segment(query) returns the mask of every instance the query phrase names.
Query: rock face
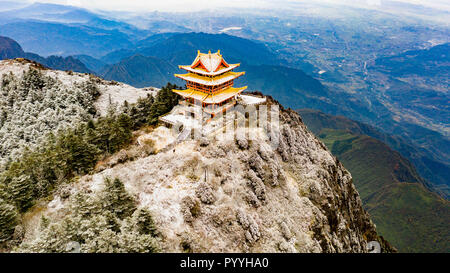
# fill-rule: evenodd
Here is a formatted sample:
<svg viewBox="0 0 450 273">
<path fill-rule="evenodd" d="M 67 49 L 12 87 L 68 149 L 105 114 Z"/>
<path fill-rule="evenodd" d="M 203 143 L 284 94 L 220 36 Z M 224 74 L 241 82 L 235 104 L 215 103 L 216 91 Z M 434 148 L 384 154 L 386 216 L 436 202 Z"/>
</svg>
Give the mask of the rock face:
<svg viewBox="0 0 450 273">
<path fill-rule="evenodd" d="M 337 161 L 317 138 L 307 130 L 298 114 L 290 110 L 281 110 L 279 130 L 273 128 L 271 134 L 279 133 L 280 139 L 278 147 L 271 146 L 266 133 L 260 128 L 251 129 L 256 137 L 248 141 L 232 139 L 189 140 L 176 145 L 174 149 L 163 149 L 155 154 L 120 164 L 92 175 L 83 177 L 80 182 L 75 184 L 72 193 L 80 190 L 94 192 L 101 188 L 105 177 L 117 177 L 123 181 L 127 190 L 139 200 L 139 206 L 149 209 L 161 235 L 160 249 L 165 252 L 180 252 L 184 251 L 201 252 L 368 252 L 368 241 L 379 241 L 384 252 L 395 251 L 390 245 L 377 235 L 374 225 L 362 207 L 360 197 L 353 184 L 351 174 Z M 65 207 L 62 199 L 56 194 L 55 199 Z M 58 215 L 53 208 L 47 215 Z M 158 128 L 159 134 L 168 129 Z"/>
</svg>

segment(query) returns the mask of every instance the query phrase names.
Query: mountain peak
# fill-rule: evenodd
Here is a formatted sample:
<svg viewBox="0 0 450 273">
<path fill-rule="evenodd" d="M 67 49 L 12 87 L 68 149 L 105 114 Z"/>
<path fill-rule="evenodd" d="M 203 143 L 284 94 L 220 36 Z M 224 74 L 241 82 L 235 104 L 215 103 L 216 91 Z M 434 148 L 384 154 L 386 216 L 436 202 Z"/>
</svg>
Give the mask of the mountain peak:
<svg viewBox="0 0 450 273">
<path fill-rule="evenodd" d="M 24 52 L 22 48 L 17 42 L 10 38 L 2 36 L 0 36 L 0 60 L 3 59 L 11 59 L 21 57 L 23 57 L 25 53 Z"/>
</svg>

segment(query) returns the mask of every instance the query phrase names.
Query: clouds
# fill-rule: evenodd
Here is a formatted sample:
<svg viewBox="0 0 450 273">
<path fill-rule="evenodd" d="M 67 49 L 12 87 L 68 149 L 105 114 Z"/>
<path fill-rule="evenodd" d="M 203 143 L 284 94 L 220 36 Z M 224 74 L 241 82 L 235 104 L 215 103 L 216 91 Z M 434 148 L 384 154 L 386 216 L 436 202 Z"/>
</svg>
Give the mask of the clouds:
<svg viewBox="0 0 450 273">
<path fill-rule="evenodd" d="M 160 11 L 194 11 L 224 7 L 243 8 L 267 8 L 271 9 L 283 6 L 282 3 L 299 2 L 312 3 L 310 2 L 346 5 L 362 8 L 370 8 L 382 6 L 386 2 L 393 2 L 388 0 L 248 0 L 244 1 L 234 0 L 148 0 L 59 0 L 41 0 L 37 1 L 29 0 L 21 0 L 25 2 L 41 2 L 77 6 L 91 9 L 148 12 L 157 10 Z M 435 8 L 447 11 L 450 11 L 450 2 L 447 0 L 394 0 L 400 2 L 407 4 L 421 5 L 427 7 Z"/>
<path fill-rule="evenodd" d="M 271 1 L 263 0 L 249 0 L 245 1 L 231 0 L 163 0 L 165 1 L 157 0 L 94 0 L 96 1 L 88 0 L 41 0 L 37 1 L 27 0 L 23 0 L 26 2 L 38 2 L 58 4 L 75 6 L 92 9 L 111 10 L 133 11 L 146 12 L 158 10 L 159 11 L 192 11 L 216 8 L 219 7 L 235 7 L 250 8 L 259 6 L 263 7 Z"/>
</svg>

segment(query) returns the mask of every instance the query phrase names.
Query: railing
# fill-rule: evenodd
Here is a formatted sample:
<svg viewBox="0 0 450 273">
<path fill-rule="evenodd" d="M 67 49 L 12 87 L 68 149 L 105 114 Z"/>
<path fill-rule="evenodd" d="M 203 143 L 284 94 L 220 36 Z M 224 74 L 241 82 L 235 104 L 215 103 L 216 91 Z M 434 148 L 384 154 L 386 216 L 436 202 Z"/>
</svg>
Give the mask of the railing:
<svg viewBox="0 0 450 273">
<path fill-rule="evenodd" d="M 205 112 L 211 114 L 216 114 L 223 111 L 227 108 L 232 106 L 237 102 L 233 100 L 232 101 L 226 104 L 213 109 L 208 109 L 210 108 L 205 107 L 182 100 L 178 102 L 182 105 L 190 107 L 194 107 L 195 109 L 200 110 L 200 109 Z"/>
</svg>

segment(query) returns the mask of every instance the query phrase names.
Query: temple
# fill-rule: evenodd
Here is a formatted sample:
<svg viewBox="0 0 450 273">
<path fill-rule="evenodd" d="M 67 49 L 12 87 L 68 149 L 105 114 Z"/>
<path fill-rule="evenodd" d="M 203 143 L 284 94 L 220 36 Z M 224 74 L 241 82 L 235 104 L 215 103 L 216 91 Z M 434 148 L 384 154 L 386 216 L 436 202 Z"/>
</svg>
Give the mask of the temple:
<svg viewBox="0 0 450 273">
<path fill-rule="evenodd" d="M 175 76 L 186 81 L 186 85 L 187 89 L 183 90 L 172 90 L 184 98 L 180 103 L 186 106 L 191 106 L 196 105 L 202 107 L 203 112 L 210 114 L 212 118 L 217 114 L 236 104 L 237 98 L 247 87 L 234 87 L 234 80 L 246 73 L 232 71 L 241 64 L 228 64 L 221 55 L 220 50 L 215 53 L 201 53 L 199 50 L 196 57 L 191 65 L 180 65 L 179 68 L 189 72 L 185 74 L 175 74 Z"/>
<path fill-rule="evenodd" d="M 257 106 L 266 102 L 266 97 L 255 95 L 242 93 L 248 87 L 234 87 L 234 80 L 246 73 L 232 71 L 241 64 L 228 64 L 223 58 L 219 50 L 215 53 L 201 53 L 199 50 L 195 59 L 191 65 L 180 65 L 179 68 L 187 71 L 187 74 L 175 74 L 175 76 L 186 81 L 186 89 L 182 90 L 172 89 L 174 93 L 179 94 L 182 98 L 176 106 L 168 113 L 158 118 L 169 127 L 180 125 L 174 128 L 183 128 L 183 132 L 177 137 L 177 141 L 187 137 L 190 131 L 199 131 L 203 135 L 208 135 L 220 131 L 224 124 L 222 117 L 227 116 L 221 113 L 235 113 L 234 105 L 238 104 L 244 107 L 251 106 Z"/>
</svg>

